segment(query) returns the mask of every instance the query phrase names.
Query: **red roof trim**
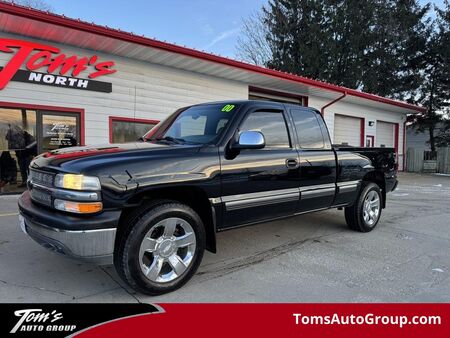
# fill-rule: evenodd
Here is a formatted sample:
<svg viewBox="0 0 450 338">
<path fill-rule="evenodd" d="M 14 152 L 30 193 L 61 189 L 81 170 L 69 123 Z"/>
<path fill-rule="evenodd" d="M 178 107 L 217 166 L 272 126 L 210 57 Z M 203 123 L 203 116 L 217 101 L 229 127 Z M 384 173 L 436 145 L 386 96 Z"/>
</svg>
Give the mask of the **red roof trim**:
<svg viewBox="0 0 450 338">
<path fill-rule="evenodd" d="M 387 98 L 319 81 L 288 73 L 283 72 L 258 66 L 216 55 L 177 45 L 148 38 L 119 30 L 101 26 L 74 19 L 68 18 L 62 15 L 58 15 L 0 1 L 0 11 L 13 15 L 41 21 L 87 32 L 101 35 L 154 48 L 185 55 L 250 71 L 300 83 L 336 92 L 387 104 L 420 112 L 424 112 L 426 108 Z"/>
</svg>

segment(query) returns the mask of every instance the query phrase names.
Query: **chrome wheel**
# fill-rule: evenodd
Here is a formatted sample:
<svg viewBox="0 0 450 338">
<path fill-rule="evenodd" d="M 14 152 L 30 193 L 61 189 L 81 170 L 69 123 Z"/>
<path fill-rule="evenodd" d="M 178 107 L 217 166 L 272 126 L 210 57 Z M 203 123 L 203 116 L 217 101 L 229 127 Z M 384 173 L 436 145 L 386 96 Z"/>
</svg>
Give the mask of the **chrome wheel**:
<svg viewBox="0 0 450 338">
<path fill-rule="evenodd" d="M 378 193 L 376 191 L 372 190 L 368 192 L 368 193 L 364 200 L 363 209 L 363 218 L 365 222 L 368 226 L 374 226 L 379 218 L 381 205 L 380 201 L 380 197 Z"/>
<path fill-rule="evenodd" d="M 192 226 L 186 221 L 180 218 L 173 217 L 165 219 L 153 225 L 144 237 L 140 246 L 139 256 L 141 269 L 144 275 L 152 282 L 164 283 L 172 281 L 181 276 L 188 268 L 192 262 L 196 247 L 196 237 Z"/>
</svg>

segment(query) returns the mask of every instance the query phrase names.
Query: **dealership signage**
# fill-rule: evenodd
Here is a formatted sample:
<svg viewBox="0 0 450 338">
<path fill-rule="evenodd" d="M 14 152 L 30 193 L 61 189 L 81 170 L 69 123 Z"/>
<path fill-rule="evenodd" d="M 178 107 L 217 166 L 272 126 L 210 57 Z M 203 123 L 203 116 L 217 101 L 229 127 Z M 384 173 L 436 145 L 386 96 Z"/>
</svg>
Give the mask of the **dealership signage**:
<svg viewBox="0 0 450 338">
<path fill-rule="evenodd" d="M 8 39 L 0 39 L 0 52 L 10 53 L 11 57 L 3 67 L 0 67 L 0 90 L 4 89 L 10 81 L 15 81 L 46 85 L 93 91 L 108 92 L 112 92 L 112 83 L 94 80 L 99 77 L 111 74 L 116 72 L 113 61 L 99 61 L 96 55 L 89 57 L 68 56 L 61 53 L 59 48 L 56 47 L 28 41 Z M 81 74 L 86 75 L 88 78 L 77 78 Z"/>
</svg>

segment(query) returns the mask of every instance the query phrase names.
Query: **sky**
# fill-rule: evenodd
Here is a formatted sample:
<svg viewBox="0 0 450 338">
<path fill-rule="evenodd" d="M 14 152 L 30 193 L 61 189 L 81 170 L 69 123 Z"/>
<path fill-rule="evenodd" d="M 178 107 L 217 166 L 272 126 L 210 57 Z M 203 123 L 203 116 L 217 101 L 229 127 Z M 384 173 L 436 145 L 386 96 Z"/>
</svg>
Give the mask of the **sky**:
<svg viewBox="0 0 450 338">
<path fill-rule="evenodd" d="M 74 0 L 70 1 L 54 0 L 45 0 L 52 8 L 53 12 L 80 19 L 98 24 L 120 29 L 153 38 L 219 54 L 225 56 L 231 57 L 235 56 L 235 49 L 242 22 L 242 18 L 246 17 L 259 10 L 266 0 L 184 0 L 130 0 L 126 1 L 98 0 Z"/>
<path fill-rule="evenodd" d="M 202 50 L 229 57 L 235 57 L 237 40 L 241 30 L 242 20 L 260 9 L 268 0 L 146 0 L 130 0 L 126 1 L 100 0 L 45 0 L 52 8 L 53 12 L 73 18 L 79 18 L 85 21 L 120 29 L 148 37 Z M 430 1 L 442 7 L 443 0 Z M 421 4 L 429 1 L 420 0 Z"/>
</svg>

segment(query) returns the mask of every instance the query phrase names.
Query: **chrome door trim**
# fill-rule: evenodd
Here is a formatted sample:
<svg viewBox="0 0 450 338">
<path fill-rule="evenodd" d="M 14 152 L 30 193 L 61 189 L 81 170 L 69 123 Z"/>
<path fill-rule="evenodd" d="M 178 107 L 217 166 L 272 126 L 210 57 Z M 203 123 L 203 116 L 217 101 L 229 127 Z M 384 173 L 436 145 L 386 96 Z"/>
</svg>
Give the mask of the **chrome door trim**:
<svg viewBox="0 0 450 338">
<path fill-rule="evenodd" d="M 208 199 L 212 205 L 224 203 L 227 211 L 240 209 L 267 205 L 293 201 L 298 200 L 334 195 L 336 191 L 340 193 L 353 191 L 357 190 L 360 180 L 354 180 L 356 181 L 339 182 L 337 184 L 333 183 L 307 186 L 303 187 L 287 189 L 264 191 L 251 193 L 231 195 L 211 198 Z"/>
<path fill-rule="evenodd" d="M 355 181 L 340 182 L 337 184 L 338 188 L 338 193 L 344 193 L 353 192 L 357 190 L 359 185 L 361 181 L 359 180 L 357 180 Z"/>
<path fill-rule="evenodd" d="M 332 188 L 325 188 L 310 190 L 302 191 L 301 194 L 301 200 L 313 198 L 328 196 L 333 195 L 335 194 L 336 188 L 334 187 Z"/>
<path fill-rule="evenodd" d="M 311 185 L 309 186 L 300 187 L 300 192 L 312 190 L 325 189 L 335 189 L 335 183 L 330 183 L 328 184 Z"/>
<path fill-rule="evenodd" d="M 312 185 L 310 186 L 300 187 L 300 200 L 304 200 L 314 198 L 334 195 L 336 191 L 336 187 L 335 183 L 329 183 L 331 184 Z"/>
<path fill-rule="evenodd" d="M 250 193 L 224 196 L 209 198 L 210 203 L 213 205 L 224 203 L 227 211 L 273 204 L 296 201 L 296 200 L 307 199 L 326 196 L 330 196 L 335 194 L 337 188 L 335 183 L 314 185 L 303 187 L 287 189 L 265 191 Z M 340 186 L 346 189 L 356 189 L 358 181 L 340 183 Z"/>
<path fill-rule="evenodd" d="M 354 180 L 352 181 L 338 182 L 337 185 L 340 186 L 353 185 L 358 184 L 362 181 L 360 180 Z"/>
<path fill-rule="evenodd" d="M 290 189 L 274 190 L 243 194 L 231 195 L 220 198 L 225 205 L 227 211 L 240 209 L 267 205 L 287 202 L 298 201 L 300 194 L 298 188 L 292 188 Z"/>
<path fill-rule="evenodd" d="M 289 202 L 298 201 L 299 197 L 299 192 L 295 192 L 297 193 L 286 194 L 274 196 L 269 196 L 242 200 L 226 202 L 225 205 L 227 211 L 236 210 L 245 208 L 256 207 L 273 204 Z"/>
<path fill-rule="evenodd" d="M 295 193 L 298 194 L 300 189 L 296 188 L 291 188 L 289 189 L 273 190 L 265 191 L 250 193 L 232 195 L 224 196 L 222 197 L 222 201 L 226 203 L 227 202 L 249 199 L 264 197 L 274 197 L 280 195 L 291 194 Z"/>
</svg>

